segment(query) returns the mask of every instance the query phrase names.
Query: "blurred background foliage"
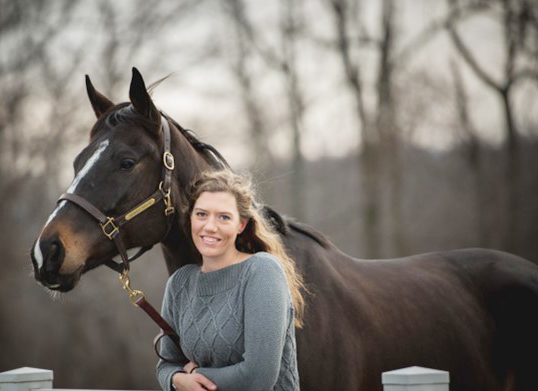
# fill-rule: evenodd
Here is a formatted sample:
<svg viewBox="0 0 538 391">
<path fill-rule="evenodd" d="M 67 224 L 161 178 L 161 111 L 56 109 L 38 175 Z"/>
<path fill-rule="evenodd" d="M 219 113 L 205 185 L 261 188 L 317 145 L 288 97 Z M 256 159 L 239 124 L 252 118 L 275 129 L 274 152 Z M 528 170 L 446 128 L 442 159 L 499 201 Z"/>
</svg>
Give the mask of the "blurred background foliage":
<svg viewBox="0 0 538 391">
<path fill-rule="evenodd" d="M 221 151 L 233 167 L 254 172 L 262 200 L 282 213 L 297 218 L 322 231 L 345 252 L 363 258 L 396 257 L 426 251 L 475 246 L 508 250 L 537 262 L 538 184 L 538 103 L 538 3 L 534 0 L 381 0 L 225 0 L 131 1 L 31 0 L 0 0 L 0 248 L 0 372 L 27 365 L 55 370 L 55 387 L 72 388 L 157 389 L 151 342 L 157 328 L 128 302 L 113 272 L 100 268 L 88 274 L 74 292 L 53 299 L 32 278 L 29 250 L 58 198 L 72 179 L 71 161 L 86 143 L 94 118 L 85 93 L 84 74 L 89 74 L 97 88 L 115 102 L 126 101 L 132 65 L 138 67 L 148 83 L 172 74 L 153 94 L 157 106 Z M 158 248 L 133 265 L 133 284 L 159 306 L 167 274 Z"/>
</svg>

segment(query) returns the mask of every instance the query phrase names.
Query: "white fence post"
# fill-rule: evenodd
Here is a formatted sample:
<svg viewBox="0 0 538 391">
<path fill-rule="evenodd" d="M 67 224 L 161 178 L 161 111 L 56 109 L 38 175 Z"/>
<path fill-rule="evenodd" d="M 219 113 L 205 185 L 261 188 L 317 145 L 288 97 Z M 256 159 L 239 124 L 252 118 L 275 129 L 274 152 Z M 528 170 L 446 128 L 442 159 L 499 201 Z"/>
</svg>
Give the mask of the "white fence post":
<svg viewBox="0 0 538 391">
<path fill-rule="evenodd" d="M 54 371 L 27 367 L 16 369 L 0 373 L 0 391 L 28 391 L 34 389 L 52 389 L 53 373 Z"/>
<path fill-rule="evenodd" d="M 449 391 L 449 372 L 438 370 L 414 366 L 412 367 L 385 372 L 382 375 L 383 391 Z"/>
</svg>

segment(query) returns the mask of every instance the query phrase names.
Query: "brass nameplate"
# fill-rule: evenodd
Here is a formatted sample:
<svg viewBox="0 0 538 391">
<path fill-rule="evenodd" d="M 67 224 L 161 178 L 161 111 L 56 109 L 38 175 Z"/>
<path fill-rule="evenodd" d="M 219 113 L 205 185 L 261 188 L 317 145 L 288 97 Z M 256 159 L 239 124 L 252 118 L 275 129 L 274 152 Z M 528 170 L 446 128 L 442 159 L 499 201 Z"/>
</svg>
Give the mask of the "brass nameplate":
<svg viewBox="0 0 538 391">
<path fill-rule="evenodd" d="M 125 220 L 130 220 L 150 207 L 155 203 L 155 198 L 151 198 L 146 201 L 131 211 L 125 216 Z"/>
</svg>

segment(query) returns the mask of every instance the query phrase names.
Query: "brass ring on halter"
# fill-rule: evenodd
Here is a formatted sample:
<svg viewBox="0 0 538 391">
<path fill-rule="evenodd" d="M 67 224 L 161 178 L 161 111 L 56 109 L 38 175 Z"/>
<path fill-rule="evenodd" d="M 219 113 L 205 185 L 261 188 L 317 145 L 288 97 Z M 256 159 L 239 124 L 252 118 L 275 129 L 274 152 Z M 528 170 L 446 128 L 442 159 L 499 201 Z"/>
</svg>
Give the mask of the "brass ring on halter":
<svg viewBox="0 0 538 391">
<path fill-rule="evenodd" d="M 165 191 L 163 188 L 164 183 L 162 182 L 164 181 L 160 181 L 159 186 L 159 190 L 162 192 L 163 196 L 170 196 L 171 188 L 169 188 Z"/>
<path fill-rule="evenodd" d="M 167 150 L 163 155 L 163 163 L 166 168 L 171 171 L 174 170 L 175 166 L 174 156 L 169 152 Z"/>
</svg>

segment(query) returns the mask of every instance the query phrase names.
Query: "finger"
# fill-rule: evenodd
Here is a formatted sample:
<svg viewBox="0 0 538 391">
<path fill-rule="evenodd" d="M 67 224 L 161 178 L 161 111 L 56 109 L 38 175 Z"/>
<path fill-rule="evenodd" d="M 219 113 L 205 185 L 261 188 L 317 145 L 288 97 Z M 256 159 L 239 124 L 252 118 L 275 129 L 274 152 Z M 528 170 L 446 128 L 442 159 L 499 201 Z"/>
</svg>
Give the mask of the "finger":
<svg viewBox="0 0 538 391">
<path fill-rule="evenodd" d="M 202 374 L 195 374 L 196 376 L 196 381 L 208 390 L 209 390 L 213 391 L 217 389 L 216 385 Z"/>
</svg>

